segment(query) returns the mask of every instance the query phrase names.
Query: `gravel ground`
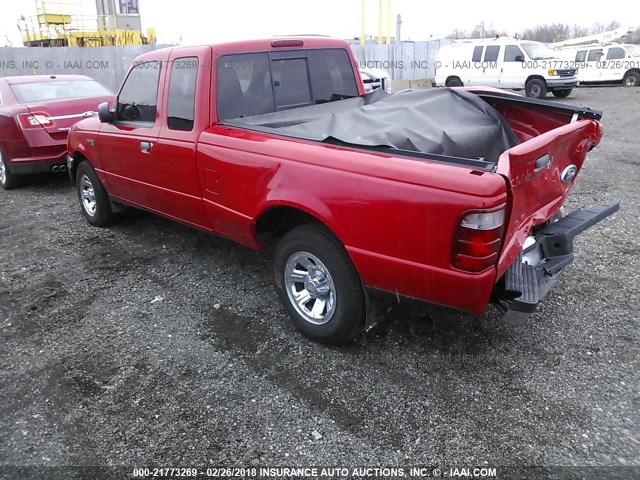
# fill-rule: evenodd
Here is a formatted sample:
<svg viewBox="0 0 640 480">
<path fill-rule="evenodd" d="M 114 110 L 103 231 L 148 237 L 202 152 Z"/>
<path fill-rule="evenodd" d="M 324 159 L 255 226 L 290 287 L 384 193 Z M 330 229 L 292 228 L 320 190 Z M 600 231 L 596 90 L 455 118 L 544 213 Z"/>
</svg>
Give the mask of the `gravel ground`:
<svg viewBox="0 0 640 480">
<path fill-rule="evenodd" d="M 111 229 L 90 228 L 81 217 L 74 190 L 64 177 L 36 177 L 26 188 L 0 194 L 0 370 L 0 466 L 121 465 L 201 466 L 210 465 L 546 465 L 619 466 L 640 465 L 639 301 L 640 161 L 638 157 L 640 89 L 617 88 L 578 89 L 567 102 L 604 109 L 605 139 L 591 155 L 569 200 L 570 208 L 620 198 L 624 209 L 576 240 L 576 262 L 567 269 L 539 310 L 523 328 L 503 327 L 494 310 L 479 320 L 437 307 L 413 303 L 395 307 L 386 320 L 345 348 L 327 348 L 307 341 L 291 327 L 272 287 L 269 259 L 240 246 L 142 212 L 129 213 Z"/>
</svg>

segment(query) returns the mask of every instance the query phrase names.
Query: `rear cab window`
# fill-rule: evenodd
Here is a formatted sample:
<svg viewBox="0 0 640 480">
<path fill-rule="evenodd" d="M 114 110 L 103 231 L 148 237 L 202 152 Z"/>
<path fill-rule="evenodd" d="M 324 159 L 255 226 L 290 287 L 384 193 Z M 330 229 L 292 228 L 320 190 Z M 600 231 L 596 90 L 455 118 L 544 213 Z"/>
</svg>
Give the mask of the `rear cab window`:
<svg viewBox="0 0 640 480">
<path fill-rule="evenodd" d="M 271 60 L 271 73 L 276 109 L 283 109 L 309 105 L 313 104 L 308 64 L 306 58 L 284 58 Z"/>
<path fill-rule="evenodd" d="M 358 96 L 358 87 L 350 57 L 345 49 L 313 49 L 224 55 L 218 60 L 216 74 L 217 90 L 216 94 L 218 119 L 222 120 L 257 115 L 333 101 Z"/>
</svg>

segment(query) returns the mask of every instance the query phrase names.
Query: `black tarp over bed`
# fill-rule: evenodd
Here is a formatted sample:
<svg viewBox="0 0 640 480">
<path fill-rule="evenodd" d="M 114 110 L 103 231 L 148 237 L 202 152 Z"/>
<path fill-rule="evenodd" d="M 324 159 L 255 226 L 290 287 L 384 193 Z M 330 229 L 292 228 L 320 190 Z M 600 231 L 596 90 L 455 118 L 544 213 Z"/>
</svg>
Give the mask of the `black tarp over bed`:
<svg viewBox="0 0 640 480">
<path fill-rule="evenodd" d="M 496 163 L 501 153 L 520 143 L 507 123 L 499 113 L 475 94 L 459 89 L 440 88 L 423 90 L 406 90 L 393 95 L 377 90 L 364 96 L 272 113 L 226 120 L 224 124 L 296 138 L 364 147 L 383 147 L 424 154 L 434 154 L 473 159 L 481 158 L 492 164 Z"/>
</svg>

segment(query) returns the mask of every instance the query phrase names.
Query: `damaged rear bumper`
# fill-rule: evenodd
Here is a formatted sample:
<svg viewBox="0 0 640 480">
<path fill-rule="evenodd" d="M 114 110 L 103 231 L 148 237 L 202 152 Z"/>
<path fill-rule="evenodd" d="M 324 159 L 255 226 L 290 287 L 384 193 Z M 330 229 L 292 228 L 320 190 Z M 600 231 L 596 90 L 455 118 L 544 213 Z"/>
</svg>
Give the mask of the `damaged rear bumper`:
<svg viewBox="0 0 640 480">
<path fill-rule="evenodd" d="M 496 296 L 496 306 L 505 313 L 503 319 L 506 324 L 516 325 L 523 324 L 554 284 L 563 268 L 572 263 L 574 258 L 573 241 L 576 236 L 619 210 L 620 205 L 618 200 L 607 204 L 578 209 L 554 223 L 548 225 L 536 233 L 535 237 L 530 237 L 521 254 L 506 273 Z M 505 301 L 509 304 L 505 307 Z"/>
</svg>

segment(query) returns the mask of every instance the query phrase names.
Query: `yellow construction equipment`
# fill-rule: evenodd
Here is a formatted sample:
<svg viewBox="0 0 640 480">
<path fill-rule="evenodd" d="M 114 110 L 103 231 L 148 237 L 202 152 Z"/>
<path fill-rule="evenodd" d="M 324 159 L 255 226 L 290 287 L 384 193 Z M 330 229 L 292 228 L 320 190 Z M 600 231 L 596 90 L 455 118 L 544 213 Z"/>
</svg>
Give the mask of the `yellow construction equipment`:
<svg viewBox="0 0 640 480">
<path fill-rule="evenodd" d="M 105 14 L 85 13 L 85 0 L 35 0 L 36 6 L 36 16 L 21 17 L 18 26 L 22 33 L 23 45 L 28 46 L 57 47 L 92 47 L 126 45 L 139 45 L 156 43 L 156 29 L 148 29 L 144 34 L 140 27 L 140 18 L 136 0 L 129 0 L 129 5 L 135 5 L 135 9 L 133 14 L 128 11 L 121 13 L 117 4 L 112 0 L 96 0 L 96 12 L 105 11 L 104 5 L 108 5 L 107 10 L 114 14 Z"/>
</svg>

